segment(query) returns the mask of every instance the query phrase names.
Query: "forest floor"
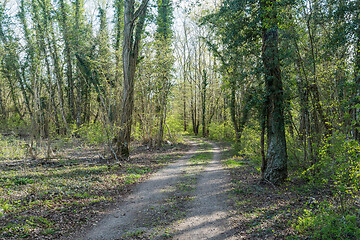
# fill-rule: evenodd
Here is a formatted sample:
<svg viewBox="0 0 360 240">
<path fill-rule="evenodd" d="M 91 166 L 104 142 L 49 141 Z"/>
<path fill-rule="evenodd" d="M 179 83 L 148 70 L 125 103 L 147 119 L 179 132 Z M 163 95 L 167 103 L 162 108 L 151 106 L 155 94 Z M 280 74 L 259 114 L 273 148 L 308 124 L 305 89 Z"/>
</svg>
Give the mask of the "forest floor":
<svg viewBox="0 0 360 240">
<path fill-rule="evenodd" d="M 44 159 L 44 152 L 46 148 L 46 141 L 42 146 L 38 146 L 38 155 L 36 160 L 28 156 L 28 141 L 14 136 L 2 136 L 0 143 L 0 239 L 56 239 L 65 238 L 72 239 L 69 234 L 79 231 L 103 216 L 108 210 L 113 208 L 130 193 L 136 184 L 145 180 L 153 173 L 184 155 L 191 146 L 184 144 L 166 145 L 160 149 L 152 150 L 138 143 L 133 143 L 131 157 L 128 162 L 123 162 L 121 167 L 117 164 L 110 164 L 104 157 L 106 152 L 102 146 L 90 145 L 81 140 L 75 138 L 54 140 L 52 144 L 53 154 L 51 159 Z"/>
<path fill-rule="evenodd" d="M 153 151 L 139 144 L 133 147 L 130 160 L 122 165 L 109 165 L 102 157 L 103 148 L 86 145 L 75 139 L 58 145 L 60 151 L 50 160 L 21 159 L 21 151 L 14 159 L 0 157 L 0 239 L 220 239 L 301 239 L 306 237 L 297 236 L 293 224 L 302 214 L 304 209 L 314 206 L 315 202 L 323 199 L 326 194 L 313 191 L 302 192 L 301 183 L 289 182 L 279 188 L 270 184 L 259 184 L 260 176 L 255 163 L 244 156 L 240 156 L 227 144 L 216 144 L 193 138 L 187 138 L 186 144 L 168 145 L 159 150 Z"/>
</svg>

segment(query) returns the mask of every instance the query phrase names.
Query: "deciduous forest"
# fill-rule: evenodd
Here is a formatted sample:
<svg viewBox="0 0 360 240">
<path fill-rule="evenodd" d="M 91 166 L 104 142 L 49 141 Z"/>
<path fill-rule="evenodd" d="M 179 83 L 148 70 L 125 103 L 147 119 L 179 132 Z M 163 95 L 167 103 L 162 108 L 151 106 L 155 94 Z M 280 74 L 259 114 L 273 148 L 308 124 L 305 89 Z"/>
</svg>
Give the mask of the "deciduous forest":
<svg viewBox="0 0 360 240">
<path fill-rule="evenodd" d="M 202 179 L 212 179 L 206 173 L 216 161 L 226 198 L 232 213 L 225 234 L 210 239 L 360 239 L 360 1 L 355 0 L 54 0 L 0 0 L 0 239 L 78 239 L 95 239 L 86 234 L 108 211 L 132 194 L 137 194 L 137 187 L 182 161 L 188 162 L 183 172 L 179 171 L 174 189 L 165 196 L 160 205 L 143 207 L 141 217 L 134 218 L 136 229 L 126 230 L 123 235 L 116 235 L 117 239 L 188 239 L 178 232 L 186 232 L 180 223 L 195 215 L 193 209 L 201 195 Z"/>
</svg>

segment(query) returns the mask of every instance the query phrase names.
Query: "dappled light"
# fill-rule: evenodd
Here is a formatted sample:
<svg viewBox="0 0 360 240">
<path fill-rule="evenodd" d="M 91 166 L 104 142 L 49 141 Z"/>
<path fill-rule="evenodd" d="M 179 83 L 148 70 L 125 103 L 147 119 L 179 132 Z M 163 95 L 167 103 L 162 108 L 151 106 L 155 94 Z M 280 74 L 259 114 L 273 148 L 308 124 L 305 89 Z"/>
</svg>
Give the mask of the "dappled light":
<svg viewBox="0 0 360 240">
<path fill-rule="evenodd" d="M 353 0 L 250 0 L 0 0 L 0 239 L 12 240 L 25 239 L 100 239 L 177 239 L 181 240 L 264 239 L 360 239 L 360 2 Z"/>
</svg>

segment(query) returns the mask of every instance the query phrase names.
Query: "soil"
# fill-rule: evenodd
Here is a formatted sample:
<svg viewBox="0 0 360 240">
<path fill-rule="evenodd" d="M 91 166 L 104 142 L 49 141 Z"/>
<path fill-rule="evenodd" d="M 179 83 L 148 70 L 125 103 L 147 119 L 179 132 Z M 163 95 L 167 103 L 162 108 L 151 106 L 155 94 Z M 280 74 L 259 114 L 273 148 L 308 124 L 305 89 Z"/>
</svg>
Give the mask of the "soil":
<svg viewBox="0 0 360 240">
<path fill-rule="evenodd" d="M 231 189 L 229 176 L 228 175 L 229 173 L 225 171 L 220 161 L 220 148 L 212 142 L 213 158 L 201 173 L 195 193 L 195 199 L 191 207 L 191 210 L 185 219 L 175 227 L 176 230 L 174 239 L 184 240 L 191 239 L 237 239 L 235 236 L 234 225 L 231 220 L 234 213 L 231 213 L 231 208 L 230 197 L 228 194 Z"/>
<path fill-rule="evenodd" d="M 76 239 L 87 239 L 91 240 L 106 239 L 238 239 L 235 235 L 235 229 L 229 194 L 230 188 L 229 173 L 223 167 L 220 161 L 220 148 L 215 144 L 211 143 L 211 148 L 201 152 L 212 152 L 212 158 L 204 162 L 195 162 L 191 159 L 196 159 L 197 154 L 201 154 L 200 142 L 190 142 L 194 146 L 181 158 L 154 174 L 146 181 L 136 186 L 133 193 L 117 204 L 117 207 L 107 213 L 102 220 L 90 227 L 86 231 L 79 233 Z"/>
</svg>

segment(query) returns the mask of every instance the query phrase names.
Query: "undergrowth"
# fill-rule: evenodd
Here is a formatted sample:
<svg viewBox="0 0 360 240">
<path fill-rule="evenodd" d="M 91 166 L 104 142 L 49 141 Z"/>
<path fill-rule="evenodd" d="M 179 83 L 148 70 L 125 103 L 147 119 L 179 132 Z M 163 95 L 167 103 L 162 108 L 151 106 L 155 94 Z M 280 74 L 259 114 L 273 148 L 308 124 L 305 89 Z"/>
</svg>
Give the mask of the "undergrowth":
<svg viewBox="0 0 360 240">
<path fill-rule="evenodd" d="M 325 140 L 316 151 L 318 159 L 315 163 L 303 161 L 302 146 L 288 135 L 289 146 L 288 150 L 289 156 L 288 162 L 289 170 L 289 177 L 288 182 L 276 189 L 271 185 L 260 185 L 261 161 L 258 130 L 247 127 L 244 131 L 241 146 L 235 145 L 224 156 L 223 163 L 232 171 L 234 193 L 236 197 L 236 206 L 245 222 L 249 222 L 247 230 L 242 229 L 244 235 L 248 235 L 247 239 L 260 239 L 256 236 L 292 239 L 360 239 L 360 213 L 359 209 L 360 203 L 360 147 L 358 142 L 348 139 L 343 135 L 335 131 L 331 137 Z M 265 216 L 256 211 L 261 205 L 265 206 Z M 270 228 L 265 227 L 270 225 L 269 218 L 273 220 Z M 253 199 L 249 202 L 245 199 Z"/>
</svg>

